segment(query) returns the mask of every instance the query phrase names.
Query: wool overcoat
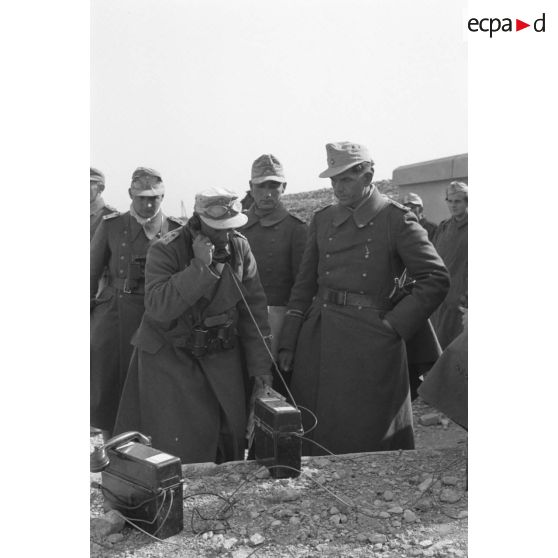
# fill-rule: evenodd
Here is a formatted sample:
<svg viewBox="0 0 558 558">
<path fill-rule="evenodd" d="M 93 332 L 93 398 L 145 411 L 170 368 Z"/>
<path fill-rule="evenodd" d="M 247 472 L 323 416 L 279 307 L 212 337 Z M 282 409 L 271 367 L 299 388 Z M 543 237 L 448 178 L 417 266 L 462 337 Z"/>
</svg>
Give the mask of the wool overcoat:
<svg viewBox="0 0 558 558">
<path fill-rule="evenodd" d="M 90 250 L 90 297 L 92 309 L 90 327 L 90 420 L 91 425 L 104 430 L 112 431 L 132 351 L 130 341 L 141 320 L 144 310 L 144 287 L 143 280 L 139 281 L 133 292 L 126 292 L 125 284 L 129 271 L 129 265 L 133 259 L 145 257 L 151 241 L 147 237 L 136 219 L 127 212 L 123 214 L 113 213 L 104 217 L 92 240 Z M 176 219 L 163 217 L 162 233 L 165 233 L 181 225 Z M 102 278 L 101 289 L 98 289 Z"/>
<path fill-rule="evenodd" d="M 371 195 L 353 211 L 339 205 L 333 205 L 316 212 L 310 225 L 309 236 L 298 277 L 292 292 L 280 342 L 280 349 L 296 349 L 292 382 L 292 392 L 297 403 L 311 410 L 317 417 L 317 426 L 309 436 L 333 453 L 343 453 L 414 448 L 405 340 L 410 339 L 444 298 L 449 285 L 448 274 L 442 262 L 413 213 L 403 206 L 387 198 L 374 189 Z M 396 277 L 405 269 L 417 281 L 413 291 L 393 308 L 389 298 Z M 324 289 L 349 292 L 354 300 L 361 296 L 368 306 L 346 305 L 328 302 Z M 318 446 L 308 445 L 303 452 L 315 454 L 324 453 Z M 382 320 L 382 316 L 392 325 L 390 329 Z M 305 420 L 305 429 L 312 423 Z"/>
<path fill-rule="evenodd" d="M 247 212 L 248 221 L 241 230 L 248 240 L 257 262 L 260 279 L 267 297 L 268 306 L 286 306 L 297 274 L 305 246 L 307 234 L 307 225 L 302 221 L 290 213 L 281 205 L 268 215 L 257 217 L 254 204 Z"/>
<path fill-rule="evenodd" d="M 230 241 L 232 260 L 223 269 L 221 276 L 194 256 L 191 231 L 186 225 L 155 243 L 149 250 L 146 269 L 146 312 L 134 340 L 135 349 L 117 417 L 116 431 L 137 430 L 152 437 L 153 447 L 179 457 L 185 463 L 215 461 L 220 454 L 220 460 L 241 459 L 244 451 L 247 413 L 246 397 L 249 377 L 269 374 L 270 360 L 263 338 L 269 336 L 265 295 L 258 276 L 256 264 L 245 237 L 235 232 Z M 236 338 L 235 347 L 195 358 L 191 353 L 190 346 L 194 328 L 224 314 L 233 321 Z M 219 447 L 223 439 L 228 440 L 225 447 Z M 246 303 L 249 307 L 255 322 L 250 315 Z"/>
<path fill-rule="evenodd" d="M 436 233 L 433 243 L 444 262 L 450 274 L 450 289 L 445 299 L 440 306 L 434 313 L 431 320 L 441 346 L 443 350 L 463 331 L 462 316 L 459 306 L 463 305 L 468 293 L 468 215 L 463 221 L 457 221 L 453 218 L 441 222 Z"/>
</svg>

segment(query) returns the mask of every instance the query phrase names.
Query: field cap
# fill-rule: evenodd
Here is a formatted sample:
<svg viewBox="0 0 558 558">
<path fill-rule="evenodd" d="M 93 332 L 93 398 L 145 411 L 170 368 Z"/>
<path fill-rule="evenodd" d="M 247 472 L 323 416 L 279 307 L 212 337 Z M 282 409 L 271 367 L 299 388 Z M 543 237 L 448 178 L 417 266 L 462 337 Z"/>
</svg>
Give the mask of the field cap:
<svg viewBox="0 0 558 558">
<path fill-rule="evenodd" d="M 264 154 L 259 157 L 253 162 L 251 176 L 251 180 L 252 184 L 260 184 L 267 181 L 273 181 L 281 183 L 286 182 L 283 167 L 279 160 L 273 154 Z"/>
<path fill-rule="evenodd" d="M 239 196 L 235 191 L 225 188 L 220 188 L 216 187 L 207 189 L 195 195 L 195 203 L 194 210 L 207 225 L 215 229 L 222 229 L 237 228 L 242 226 L 247 223 L 248 217 L 242 211 L 242 204 Z"/>
<path fill-rule="evenodd" d="M 452 181 L 448 186 L 446 190 L 446 196 L 451 194 L 462 193 L 464 193 L 467 197 L 468 195 L 468 187 L 466 183 L 458 181 Z"/>
<path fill-rule="evenodd" d="M 344 141 L 345 142 L 330 143 L 326 144 L 326 148 L 328 168 L 318 175 L 321 178 L 327 178 L 335 176 L 360 163 L 365 162 L 370 162 L 372 166 L 374 164 L 366 147 L 360 144 Z"/>
<path fill-rule="evenodd" d="M 417 205 L 423 207 L 423 203 L 422 200 L 417 194 L 410 192 L 404 196 L 403 203 L 405 205 Z"/>
<path fill-rule="evenodd" d="M 137 196 L 156 196 L 164 194 L 164 186 L 161 175 L 155 170 L 143 167 L 139 167 L 133 172 L 131 186 L 132 195 Z"/>
<path fill-rule="evenodd" d="M 90 182 L 102 184 L 104 187 L 105 183 L 105 179 L 104 174 L 100 171 L 94 168 L 90 167 Z"/>
</svg>

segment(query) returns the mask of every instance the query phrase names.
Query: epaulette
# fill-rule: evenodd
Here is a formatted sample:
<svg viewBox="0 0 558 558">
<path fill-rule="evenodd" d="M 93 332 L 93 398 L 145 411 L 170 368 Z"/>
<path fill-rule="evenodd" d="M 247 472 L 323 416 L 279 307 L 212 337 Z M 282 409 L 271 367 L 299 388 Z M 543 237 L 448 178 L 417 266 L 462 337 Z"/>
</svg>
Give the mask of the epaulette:
<svg viewBox="0 0 558 558">
<path fill-rule="evenodd" d="M 105 204 L 104 208 L 109 210 L 111 212 L 115 212 L 119 213 L 119 211 L 115 208 L 114 207 L 107 204 Z"/>
<path fill-rule="evenodd" d="M 183 218 L 179 218 L 170 216 L 167 216 L 167 219 L 170 221 L 180 225 L 184 225 L 187 219 Z"/>
<path fill-rule="evenodd" d="M 236 229 L 232 231 L 233 235 L 244 239 L 247 240 L 245 236 L 237 230 Z"/>
<path fill-rule="evenodd" d="M 388 203 L 389 203 L 402 210 L 406 212 L 410 211 L 410 209 L 404 205 L 388 197 L 387 199 Z"/>
<path fill-rule="evenodd" d="M 120 212 L 116 211 L 115 212 L 107 214 L 103 216 L 103 220 L 107 220 L 120 216 Z"/>
<path fill-rule="evenodd" d="M 303 224 L 306 224 L 306 222 L 302 219 L 295 215 L 291 213 L 289 213 L 290 217 L 299 222 Z"/>
<path fill-rule="evenodd" d="M 165 243 L 163 244 L 168 244 L 174 240 L 179 236 L 180 236 L 181 230 L 181 229 L 176 229 L 168 232 L 160 238 L 160 242 Z"/>
</svg>

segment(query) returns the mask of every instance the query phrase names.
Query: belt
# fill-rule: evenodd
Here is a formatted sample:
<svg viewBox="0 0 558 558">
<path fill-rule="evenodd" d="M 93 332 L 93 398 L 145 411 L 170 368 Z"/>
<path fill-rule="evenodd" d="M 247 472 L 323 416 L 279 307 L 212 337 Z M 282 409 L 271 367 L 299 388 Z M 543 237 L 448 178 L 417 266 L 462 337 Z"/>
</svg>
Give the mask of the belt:
<svg viewBox="0 0 558 558">
<path fill-rule="evenodd" d="M 392 308 L 388 305 L 381 307 L 378 306 L 375 299 L 371 296 L 347 291 L 341 291 L 330 289 L 326 287 L 319 287 L 318 295 L 323 301 L 342 306 L 353 306 L 370 308 L 381 311 L 385 311 Z"/>
<path fill-rule="evenodd" d="M 108 279 L 108 285 L 127 294 L 145 294 L 145 284 L 142 280 L 137 287 L 130 289 L 128 278 L 110 277 Z M 137 280 L 134 281 L 137 283 Z"/>
</svg>

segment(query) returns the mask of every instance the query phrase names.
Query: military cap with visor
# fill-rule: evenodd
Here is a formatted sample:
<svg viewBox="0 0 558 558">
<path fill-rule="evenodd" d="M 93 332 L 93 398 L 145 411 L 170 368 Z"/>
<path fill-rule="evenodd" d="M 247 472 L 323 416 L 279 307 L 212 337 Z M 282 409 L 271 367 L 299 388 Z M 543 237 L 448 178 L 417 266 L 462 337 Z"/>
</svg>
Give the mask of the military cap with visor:
<svg viewBox="0 0 558 558">
<path fill-rule="evenodd" d="M 231 189 L 215 187 L 207 189 L 195 195 L 195 201 L 194 212 L 199 215 L 200 219 L 209 226 L 215 229 L 228 229 L 240 227 L 247 223 L 248 217 L 242 211 L 242 205 L 239 195 Z"/>
<path fill-rule="evenodd" d="M 264 154 L 259 157 L 253 162 L 251 174 L 251 183 L 256 185 L 268 181 L 274 181 L 280 183 L 286 182 L 283 166 L 275 156 L 271 154 Z"/>
<path fill-rule="evenodd" d="M 139 167 L 133 172 L 131 184 L 131 193 L 135 196 L 158 196 L 164 194 L 164 185 L 160 173 L 156 170 L 144 167 Z"/>
<path fill-rule="evenodd" d="M 327 162 L 328 168 L 319 174 L 319 178 L 329 178 L 338 175 L 354 166 L 364 162 L 369 162 L 372 167 L 374 163 L 366 147 L 360 144 L 346 141 L 341 142 L 331 143 L 326 144 Z"/>
<path fill-rule="evenodd" d="M 403 203 L 405 205 L 416 205 L 422 207 L 423 207 L 423 203 L 421 198 L 417 194 L 410 192 L 404 196 Z"/>
<path fill-rule="evenodd" d="M 100 171 L 92 167 L 90 167 L 90 182 L 96 183 L 104 185 L 105 183 L 105 179 L 104 174 Z"/>
</svg>

